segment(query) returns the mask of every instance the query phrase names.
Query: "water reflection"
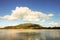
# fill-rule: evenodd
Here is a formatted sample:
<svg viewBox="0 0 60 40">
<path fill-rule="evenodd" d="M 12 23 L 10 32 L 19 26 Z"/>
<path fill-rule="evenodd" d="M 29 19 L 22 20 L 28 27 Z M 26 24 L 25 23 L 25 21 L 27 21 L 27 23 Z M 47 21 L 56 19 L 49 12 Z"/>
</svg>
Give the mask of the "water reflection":
<svg viewBox="0 0 60 40">
<path fill-rule="evenodd" d="M 33 32 L 31 33 L 25 32 L 27 33 L 23 32 L 18 34 L 20 38 L 20 39 L 27 40 L 40 40 L 40 33 Z"/>
<path fill-rule="evenodd" d="M 0 30 L 0 40 L 60 40 L 60 30 L 37 30 L 31 31 L 27 30 L 29 31 L 25 30 L 23 31 L 17 30 Z"/>
</svg>

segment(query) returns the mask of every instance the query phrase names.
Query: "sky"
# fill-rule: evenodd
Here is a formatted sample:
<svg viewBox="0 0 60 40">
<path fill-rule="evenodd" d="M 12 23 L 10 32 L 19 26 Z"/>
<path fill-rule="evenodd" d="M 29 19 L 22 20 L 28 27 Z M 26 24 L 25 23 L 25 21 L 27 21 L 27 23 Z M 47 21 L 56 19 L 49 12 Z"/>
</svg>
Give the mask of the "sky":
<svg viewBox="0 0 60 40">
<path fill-rule="evenodd" d="M 60 25 L 60 0 L 0 0 L 0 27 L 11 26 L 12 26 L 24 23 L 32 23 L 42 25 L 44 27 L 52 27 L 57 26 L 58 27 L 59 26 L 60 27 L 59 23 Z"/>
</svg>

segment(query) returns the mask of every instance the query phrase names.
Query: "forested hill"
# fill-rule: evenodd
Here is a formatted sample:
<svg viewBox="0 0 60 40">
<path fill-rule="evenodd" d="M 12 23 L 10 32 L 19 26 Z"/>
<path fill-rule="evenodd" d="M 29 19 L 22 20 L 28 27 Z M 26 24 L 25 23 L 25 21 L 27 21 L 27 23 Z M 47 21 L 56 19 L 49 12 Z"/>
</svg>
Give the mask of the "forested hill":
<svg viewBox="0 0 60 40">
<path fill-rule="evenodd" d="M 7 26 L 3 28 L 0 28 L 1 29 L 60 29 L 60 27 L 55 27 L 57 26 L 53 27 L 44 27 L 38 24 L 26 23 L 22 24 L 21 24 L 14 26 Z"/>
<path fill-rule="evenodd" d="M 8 26 L 4 28 L 6 29 L 38 29 L 42 28 L 42 26 L 37 24 L 27 23 L 23 23 L 25 24 L 21 24 L 14 26 Z"/>
</svg>

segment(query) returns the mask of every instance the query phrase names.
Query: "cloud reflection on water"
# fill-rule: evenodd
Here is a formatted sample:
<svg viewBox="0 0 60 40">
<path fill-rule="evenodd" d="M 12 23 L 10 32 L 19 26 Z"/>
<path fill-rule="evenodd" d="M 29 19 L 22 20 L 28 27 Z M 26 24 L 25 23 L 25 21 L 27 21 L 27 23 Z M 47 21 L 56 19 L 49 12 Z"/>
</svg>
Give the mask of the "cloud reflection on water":
<svg viewBox="0 0 60 40">
<path fill-rule="evenodd" d="M 30 33 L 28 29 L 28 31 L 24 30 L 26 31 L 13 30 L 0 30 L 0 40 L 60 40 L 60 30 L 40 30 L 30 31 Z"/>
</svg>

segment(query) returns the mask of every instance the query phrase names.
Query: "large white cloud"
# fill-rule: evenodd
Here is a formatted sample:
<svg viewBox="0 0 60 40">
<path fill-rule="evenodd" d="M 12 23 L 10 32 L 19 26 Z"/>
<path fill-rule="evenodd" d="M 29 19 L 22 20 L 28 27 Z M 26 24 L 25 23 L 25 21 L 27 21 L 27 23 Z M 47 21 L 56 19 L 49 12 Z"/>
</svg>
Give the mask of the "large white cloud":
<svg viewBox="0 0 60 40">
<path fill-rule="evenodd" d="M 14 11 L 13 9 L 11 15 L 6 15 L 2 17 L 0 15 L 0 19 L 11 20 L 16 20 L 21 19 L 25 21 L 39 21 L 46 22 L 44 21 L 48 19 L 52 16 L 54 15 L 52 14 L 46 14 L 42 12 L 34 11 L 30 9 L 27 7 L 16 7 L 16 9 Z"/>
</svg>

